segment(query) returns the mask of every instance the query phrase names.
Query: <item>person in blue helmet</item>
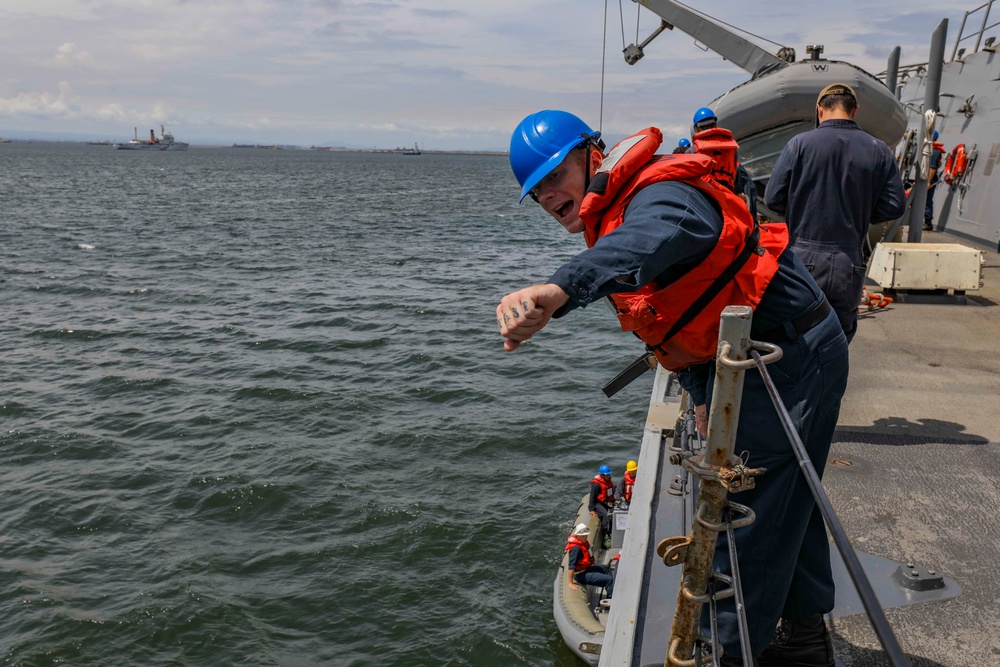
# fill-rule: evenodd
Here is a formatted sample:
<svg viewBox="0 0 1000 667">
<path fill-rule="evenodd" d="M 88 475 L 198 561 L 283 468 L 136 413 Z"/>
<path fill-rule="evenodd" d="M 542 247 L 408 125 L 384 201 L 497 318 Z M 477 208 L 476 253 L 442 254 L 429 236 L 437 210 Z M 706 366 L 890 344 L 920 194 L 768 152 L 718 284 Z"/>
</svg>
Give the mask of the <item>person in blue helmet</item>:
<svg viewBox="0 0 1000 667">
<path fill-rule="evenodd" d="M 605 546 L 610 546 L 611 536 L 611 525 L 612 509 L 614 505 L 615 494 L 611 468 L 607 464 L 601 465 L 597 473 L 590 483 L 588 510 L 592 516 L 600 517 Z"/>
<path fill-rule="evenodd" d="M 689 139 L 685 138 L 681 138 L 678 142 L 678 146 L 673 149 L 673 154 L 681 154 L 688 153 L 691 148 L 691 143 Z"/>
<path fill-rule="evenodd" d="M 939 133 L 936 129 L 932 136 L 933 142 L 932 149 L 932 153 L 929 165 L 930 169 L 928 179 L 928 186 L 923 224 L 924 231 L 933 231 L 934 199 L 934 194 L 936 190 L 936 186 L 940 180 L 941 163 L 945 150 L 944 145 L 938 141 Z"/>
<path fill-rule="evenodd" d="M 657 155 L 663 135 L 653 126 L 619 142 L 606 156 L 599 144 L 600 135 L 578 117 L 565 111 L 545 110 L 527 116 L 513 131 L 510 146 L 510 165 L 520 187 L 520 200 L 530 197 L 570 233 L 582 233 L 587 247 L 557 269 L 547 280 L 504 295 L 495 311 L 505 350 L 512 353 L 543 330 L 551 320 L 610 296 L 624 328 L 640 337 L 662 366 L 675 371 L 696 405 L 697 427 L 704 433 L 711 403 L 720 312 L 725 305 L 740 304 L 753 308 L 751 337 L 778 345 L 783 357 L 770 368 L 772 378 L 817 471 L 824 470 L 847 381 L 848 351 L 842 328 L 815 282 L 795 253 L 786 252 L 787 236 L 781 224 L 755 226 L 742 199 L 712 178 L 712 160 L 699 154 Z M 753 657 L 766 654 L 781 617 L 793 625 L 782 650 L 799 650 L 802 665 L 833 667 L 832 643 L 822 617 L 834 606 L 834 585 L 824 524 L 760 374 L 746 373 L 735 447 L 747 455 L 746 466 L 768 468 L 767 476 L 735 498 L 755 511 L 756 522 L 736 530 Z M 735 605 L 731 598 L 718 603 L 719 632 L 726 666 L 739 665 L 740 644 Z M 717 549 L 714 568 L 729 573 L 729 549 L 723 538 Z M 656 311 L 640 304 L 657 303 Z M 531 363 L 530 354 L 517 363 Z"/>
<path fill-rule="evenodd" d="M 698 152 L 709 156 L 716 160 L 720 168 L 716 178 L 724 183 L 736 193 L 743 196 L 753 218 L 757 220 L 757 202 L 758 194 L 756 186 L 749 174 L 739 161 L 737 144 L 730 131 L 718 126 L 718 120 L 714 111 L 706 106 L 697 110 L 693 117 L 693 147 L 687 152 Z"/>
<path fill-rule="evenodd" d="M 765 191 L 765 203 L 772 211 L 785 217 L 793 250 L 808 267 L 838 316 L 848 341 L 853 339 L 858 327 L 858 309 L 862 295 L 865 274 L 864 247 L 871 223 L 895 220 L 906 211 L 906 199 L 902 181 L 893 153 L 885 143 L 866 133 L 854 120 L 860 106 L 855 90 L 845 83 L 833 83 L 822 89 L 817 98 L 817 128 L 794 136 L 780 152 Z"/>
<path fill-rule="evenodd" d="M 692 122 L 695 134 L 696 133 L 717 127 L 717 117 L 714 111 L 707 107 L 700 107 L 694 114 Z"/>
</svg>

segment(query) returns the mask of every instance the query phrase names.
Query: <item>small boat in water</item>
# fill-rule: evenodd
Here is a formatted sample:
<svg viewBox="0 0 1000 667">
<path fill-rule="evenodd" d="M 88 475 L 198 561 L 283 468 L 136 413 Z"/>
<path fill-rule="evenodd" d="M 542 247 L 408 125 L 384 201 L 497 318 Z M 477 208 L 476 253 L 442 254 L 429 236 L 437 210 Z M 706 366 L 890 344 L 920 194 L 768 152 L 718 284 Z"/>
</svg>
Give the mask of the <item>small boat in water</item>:
<svg viewBox="0 0 1000 667">
<path fill-rule="evenodd" d="M 421 151 L 417 144 L 415 143 L 413 148 L 412 150 L 408 150 L 403 152 L 403 155 L 421 155 Z"/>
<path fill-rule="evenodd" d="M 570 587 L 568 574 L 569 564 L 569 551 L 563 555 L 553 586 L 553 615 L 558 629 L 568 647 L 589 666 L 596 667 L 599 661 L 609 614 L 611 600 L 606 597 L 606 591 L 596 586 L 580 585 L 574 589 Z M 601 522 L 588 511 L 589 494 L 584 496 L 578 508 L 574 525 L 586 524 L 590 535 L 595 536 L 589 548 L 591 557 L 595 563 L 608 566 L 612 574 L 616 573 L 619 554 L 627 519 L 627 510 L 616 506 L 609 548 L 604 548 L 606 538 L 601 529 Z"/>
<path fill-rule="evenodd" d="M 161 135 L 158 137 L 155 136 L 154 130 L 150 129 L 150 136 L 149 140 L 139 140 L 137 136 L 137 128 L 134 128 L 134 138 L 126 143 L 118 143 L 112 144 L 114 148 L 120 150 L 156 150 L 161 151 L 166 150 L 179 151 L 188 150 L 189 144 L 185 142 L 179 142 L 175 140 L 173 135 L 165 132 L 163 125 L 161 125 Z"/>
</svg>

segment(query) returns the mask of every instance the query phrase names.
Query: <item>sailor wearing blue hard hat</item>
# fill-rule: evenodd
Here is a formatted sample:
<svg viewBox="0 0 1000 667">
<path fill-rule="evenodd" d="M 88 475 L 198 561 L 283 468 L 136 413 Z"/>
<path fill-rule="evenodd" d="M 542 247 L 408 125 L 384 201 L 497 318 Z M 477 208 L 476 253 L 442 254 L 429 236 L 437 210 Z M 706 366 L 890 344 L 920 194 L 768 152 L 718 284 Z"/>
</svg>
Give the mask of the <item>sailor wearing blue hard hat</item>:
<svg viewBox="0 0 1000 667">
<path fill-rule="evenodd" d="M 718 121 L 717 117 L 714 111 L 707 107 L 702 107 L 695 112 L 692 123 L 696 133 L 716 126 Z"/>
<path fill-rule="evenodd" d="M 566 191 L 569 184 L 564 179 L 569 170 L 559 168 L 569 159 L 584 161 L 594 152 L 600 153 L 604 146 L 600 139 L 601 133 L 593 130 L 581 119 L 568 112 L 556 110 L 543 110 L 528 116 L 519 123 L 512 136 L 510 144 L 510 163 L 516 179 L 521 186 L 520 201 L 529 195 L 572 233 L 582 231 L 582 223 L 579 219 L 579 202 Z M 584 169 L 583 193 L 589 188 L 591 170 Z M 540 192 L 544 187 L 550 196 L 543 199 Z"/>
<path fill-rule="evenodd" d="M 782 373 L 771 378 L 819 473 L 827 460 L 847 379 L 848 348 L 839 322 L 796 254 L 783 251 L 788 241 L 781 226 L 755 225 L 741 198 L 714 180 L 715 160 L 701 155 L 658 156 L 663 133 L 651 126 L 620 141 L 606 156 L 588 146 L 596 134 L 572 115 L 573 127 L 549 142 L 551 154 L 532 155 L 532 150 L 554 126 L 536 122 L 545 112 L 525 119 L 511 138 L 511 164 L 524 195 L 534 193 L 540 205 L 568 230 L 582 232 L 587 248 L 561 264 L 547 280 L 503 295 L 496 309 L 496 321 L 506 350 L 513 351 L 538 334 L 553 319 L 611 296 L 623 328 L 645 341 L 663 367 L 680 371 L 679 380 L 694 402 L 697 416 L 709 414 L 722 304 L 748 304 L 753 310 L 754 340 L 767 340 L 782 350 Z M 823 615 L 834 608 L 834 587 L 826 534 L 769 393 L 758 374 L 746 374 L 737 439 L 750 454 L 749 462 L 768 469 L 768 484 L 758 485 L 747 502 L 758 518 L 740 531 L 740 564 L 747 615 L 758 620 L 750 632 L 751 657 L 759 656 L 774 638 L 774 629 L 783 612 L 793 604 L 797 619 L 815 621 L 825 630 Z M 739 655 L 741 633 L 733 600 L 719 601 L 719 640 L 728 655 Z M 690 304 L 709 284 L 717 284 L 733 265 L 739 267 L 720 293 L 694 314 Z M 599 465 L 590 486 L 598 496 L 588 510 L 600 515 L 607 509 L 596 499 L 608 495 Z M 729 551 L 720 543 L 712 566 L 729 574 Z M 826 653 L 829 636 L 817 638 L 815 653 Z M 799 648 L 794 629 L 788 647 Z M 533 362 L 522 356 L 517 365 Z"/>
<path fill-rule="evenodd" d="M 605 543 L 610 543 L 611 533 L 611 511 L 614 505 L 614 487 L 611 476 L 613 470 L 605 464 L 599 467 L 597 475 L 591 480 L 588 507 L 591 515 L 600 517 L 603 535 Z"/>
<path fill-rule="evenodd" d="M 685 152 L 703 152 L 713 158 L 728 174 L 725 178 L 725 185 L 738 194 L 744 195 L 749 210 L 753 218 L 757 220 L 757 205 L 758 193 L 754 181 L 738 159 L 738 147 L 730 131 L 719 127 L 717 115 L 713 110 L 707 107 L 701 107 L 695 113 L 692 120 L 693 126 L 693 148 Z M 733 149 L 727 153 L 719 141 L 727 142 Z M 675 150 L 675 153 L 683 151 Z"/>
<path fill-rule="evenodd" d="M 672 154 L 683 154 L 689 152 L 691 147 L 691 141 L 683 136 L 678 142 L 677 147 L 673 149 Z"/>
</svg>

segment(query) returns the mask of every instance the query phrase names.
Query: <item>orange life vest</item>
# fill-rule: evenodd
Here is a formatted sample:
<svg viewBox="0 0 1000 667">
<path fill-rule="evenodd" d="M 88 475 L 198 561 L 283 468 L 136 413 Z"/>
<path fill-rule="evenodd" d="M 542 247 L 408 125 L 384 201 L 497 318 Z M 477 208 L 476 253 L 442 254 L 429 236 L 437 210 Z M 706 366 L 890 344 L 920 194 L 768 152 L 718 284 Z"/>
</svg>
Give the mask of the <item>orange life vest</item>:
<svg viewBox="0 0 1000 667">
<path fill-rule="evenodd" d="M 590 546 L 588 541 L 584 538 L 574 535 L 570 535 L 564 551 L 568 552 L 575 547 L 580 547 L 582 553 L 581 557 L 577 560 L 574 570 L 578 572 L 585 570 L 594 564 L 593 560 L 590 553 Z"/>
<path fill-rule="evenodd" d="M 935 172 L 934 176 L 929 178 L 930 185 L 936 184 L 943 176 L 945 169 L 944 170 L 945 165 L 942 165 L 939 157 L 939 162 L 938 167 L 934 168 Z M 940 151 L 942 159 L 946 154 L 946 152 L 943 144 L 937 141 L 932 141 L 932 151 Z"/>
<path fill-rule="evenodd" d="M 731 190 L 735 189 L 738 163 L 736 157 L 739 146 L 728 129 L 716 127 L 693 134 L 692 141 L 697 153 L 708 156 L 714 160 L 711 177 Z"/>
<path fill-rule="evenodd" d="M 606 505 L 610 505 L 613 499 L 614 494 L 613 485 L 610 481 L 605 481 L 602 476 L 598 473 L 590 483 L 598 483 L 601 487 L 601 491 L 597 498 L 597 501 Z"/>
<path fill-rule="evenodd" d="M 625 209 L 636 193 L 644 187 L 660 181 L 677 180 L 694 187 L 714 200 L 722 211 L 723 227 L 718 242 L 701 263 L 668 285 L 662 286 L 652 282 L 636 291 L 611 295 L 623 330 L 632 332 L 647 344 L 661 365 L 670 370 L 678 370 L 716 357 L 721 312 L 728 305 L 757 306 L 778 267 L 777 258 L 788 245 L 787 227 L 780 223 L 756 226 L 743 199 L 713 180 L 714 160 L 699 154 L 673 155 L 654 155 L 662 140 L 660 130 L 651 127 L 623 140 L 609 152 L 582 202 L 580 215 L 585 225 L 584 234 L 588 247 L 622 224 Z M 694 313 L 692 318 L 675 332 L 674 327 L 737 259 L 744 256 L 746 260 L 710 301 Z M 755 232 L 760 234 L 755 248 L 752 244 Z"/>
<path fill-rule="evenodd" d="M 630 503 L 632 497 L 633 487 L 635 483 L 635 472 L 631 473 L 626 471 L 623 476 L 623 497 L 626 502 Z"/>
</svg>

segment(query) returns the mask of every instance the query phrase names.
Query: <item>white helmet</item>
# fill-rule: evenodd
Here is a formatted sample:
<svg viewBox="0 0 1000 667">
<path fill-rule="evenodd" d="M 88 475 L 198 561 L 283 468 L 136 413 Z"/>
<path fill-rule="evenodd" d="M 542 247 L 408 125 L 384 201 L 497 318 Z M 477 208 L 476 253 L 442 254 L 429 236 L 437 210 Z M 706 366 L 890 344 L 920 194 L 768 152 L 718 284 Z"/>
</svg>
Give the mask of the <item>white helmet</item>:
<svg viewBox="0 0 1000 667">
<path fill-rule="evenodd" d="M 585 536 L 589 535 L 589 528 L 587 524 L 580 522 L 575 528 L 572 534 L 576 536 Z"/>
</svg>

